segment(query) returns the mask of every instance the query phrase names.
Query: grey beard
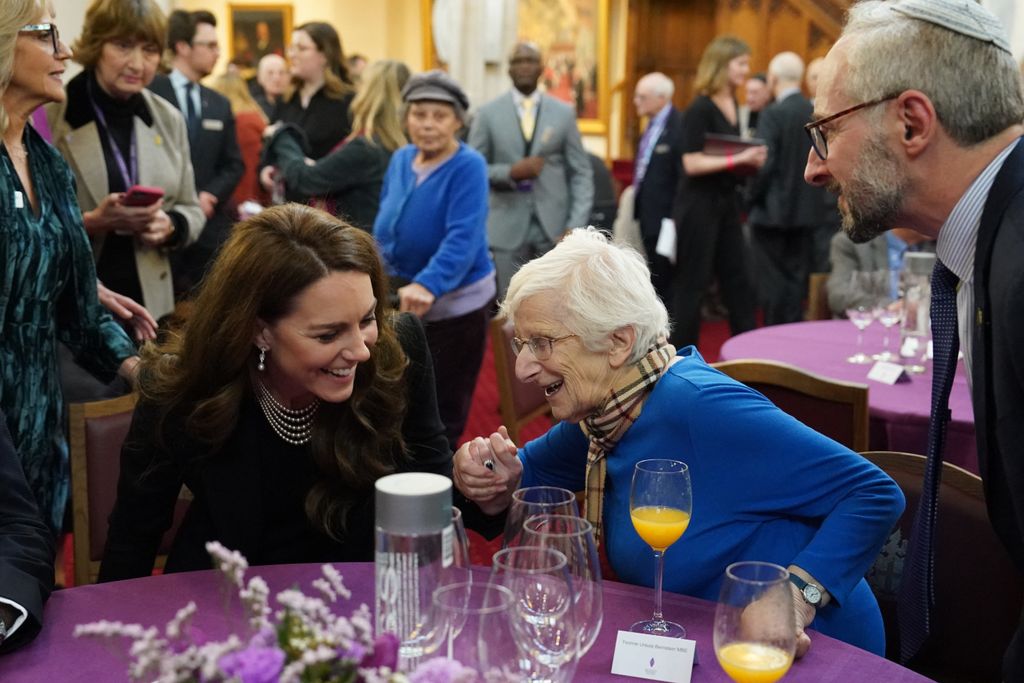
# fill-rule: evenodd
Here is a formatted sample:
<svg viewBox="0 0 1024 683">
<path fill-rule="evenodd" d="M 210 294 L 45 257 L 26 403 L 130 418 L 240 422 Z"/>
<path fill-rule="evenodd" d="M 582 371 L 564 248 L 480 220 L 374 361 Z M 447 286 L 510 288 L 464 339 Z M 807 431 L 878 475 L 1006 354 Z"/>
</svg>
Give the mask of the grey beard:
<svg viewBox="0 0 1024 683">
<path fill-rule="evenodd" d="M 828 186 L 829 190 L 844 195 L 845 210 L 841 209 L 843 229 L 854 243 L 866 243 L 895 226 L 900 213 L 908 182 L 894 154 L 884 144 L 878 135 L 867 140 L 858 165 L 845 189 L 833 179 Z"/>
</svg>

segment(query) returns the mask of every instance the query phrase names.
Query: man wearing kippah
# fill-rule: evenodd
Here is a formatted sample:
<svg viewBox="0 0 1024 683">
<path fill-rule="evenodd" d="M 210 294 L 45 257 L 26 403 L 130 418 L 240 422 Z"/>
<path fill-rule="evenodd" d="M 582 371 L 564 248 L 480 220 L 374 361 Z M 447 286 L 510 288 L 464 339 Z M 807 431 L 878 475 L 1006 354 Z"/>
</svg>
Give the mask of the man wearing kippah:
<svg viewBox="0 0 1024 683">
<path fill-rule="evenodd" d="M 937 239 L 937 262 L 932 278 L 932 330 L 935 349 L 927 468 L 900 591 L 899 617 L 902 658 L 908 662 L 928 641 L 930 607 L 934 601 L 933 532 L 936 522 L 936 496 L 950 389 L 958 348 L 963 351 L 975 414 L 979 462 L 991 522 L 1018 569 L 1024 571 L 1024 225 L 1024 145 L 1019 144 L 1024 113 L 1021 77 L 1002 25 L 974 0 L 873 0 L 854 4 L 842 35 L 823 63 L 812 121 L 807 127 L 813 144 L 805 172 L 807 181 L 838 193 L 844 231 L 856 242 L 865 242 L 899 224 Z M 1019 627 L 1003 659 L 1004 681 L 1024 681 L 1024 631 Z M 964 623 L 957 627 L 985 630 L 986 624 Z"/>
</svg>

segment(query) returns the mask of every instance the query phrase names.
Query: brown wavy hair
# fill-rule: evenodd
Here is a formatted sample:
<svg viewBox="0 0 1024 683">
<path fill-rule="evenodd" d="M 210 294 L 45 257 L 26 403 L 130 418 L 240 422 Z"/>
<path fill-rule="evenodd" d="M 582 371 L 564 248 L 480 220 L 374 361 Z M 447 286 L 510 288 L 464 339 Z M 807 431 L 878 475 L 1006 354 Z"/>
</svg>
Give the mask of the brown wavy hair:
<svg viewBox="0 0 1024 683">
<path fill-rule="evenodd" d="M 746 42 L 735 36 L 729 35 L 721 35 L 712 40 L 705 49 L 698 64 L 695 77 L 694 88 L 695 93 L 708 96 L 714 95 L 725 86 L 728 80 L 728 64 L 737 57 L 750 54 L 751 50 Z"/>
<path fill-rule="evenodd" d="M 355 85 L 349 73 L 340 37 L 335 29 L 328 22 L 306 22 L 294 28 L 293 31 L 302 31 L 308 35 L 316 47 L 324 56 L 326 60 L 324 71 L 324 83 L 323 90 L 326 95 L 334 99 L 341 99 L 345 96 L 356 91 Z M 290 99 L 293 93 L 300 89 L 302 85 L 302 80 L 294 76 L 286 99 Z"/>
<path fill-rule="evenodd" d="M 358 364 L 352 396 L 342 404 L 323 403 L 314 421 L 311 449 L 319 477 L 305 499 L 305 513 L 312 523 L 337 540 L 344 531 L 353 498 L 369 491 L 377 478 L 394 471 L 405 450 L 400 428 L 406 410 L 404 370 L 409 362 L 394 331 L 395 310 L 388 308 L 388 282 L 372 236 L 323 211 L 294 203 L 268 209 L 236 225 L 204 280 L 188 318 L 181 329 L 158 344 L 148 344 L 143 350 L 139 393 L 158 407 L 157 431 L 162 435 L 168 414 L 183 417 L 187 435 L 208 446 L 212 458 L 236 428 L 242 400 L 251 399 L 257 352 L 254 339 L 259 319 L 270 325 L 290 313 L 299 294 L 331 272 L 358 272 L 368 274 L 377 303 L 375 309 L 379 332 L 369 360 Z"/>
</svg>

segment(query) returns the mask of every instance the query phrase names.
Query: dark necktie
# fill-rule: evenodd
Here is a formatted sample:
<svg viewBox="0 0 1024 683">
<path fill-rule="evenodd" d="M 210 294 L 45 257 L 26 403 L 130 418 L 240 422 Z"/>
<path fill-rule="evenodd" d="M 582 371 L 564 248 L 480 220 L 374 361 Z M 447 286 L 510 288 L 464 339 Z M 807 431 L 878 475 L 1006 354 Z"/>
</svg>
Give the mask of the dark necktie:
<svg viewBox="0 0 1024 683">
<path fill-rule="evenodd" d="M 197 139 L 200 126 L 200 119 L 193 98 L 193 91 L 196 86 L 194 82 L 188 82 L 185 89 L 186 97 L 187 123 L 190 143 L 194 145 Z"/>
<path fill-rule="evenodd" d="M 898 620 L 900 631 L 901 661 L 905 663 L 915 655 L 926 641 L 930 631 L 930 614 L 934 601 L 934 544 L 938 507 L 938 493 L 947 423 L 950 415 L 948 401 L 956 367 L 959 345 L 957 326 L 956 290 L 959 278 L 937 259 L 933 270 L 931 282 L 931 327 L 933 343 L 932 391 L 926 467 L 919 504 L 914 519 L 898 597 Z"/>
</svg>

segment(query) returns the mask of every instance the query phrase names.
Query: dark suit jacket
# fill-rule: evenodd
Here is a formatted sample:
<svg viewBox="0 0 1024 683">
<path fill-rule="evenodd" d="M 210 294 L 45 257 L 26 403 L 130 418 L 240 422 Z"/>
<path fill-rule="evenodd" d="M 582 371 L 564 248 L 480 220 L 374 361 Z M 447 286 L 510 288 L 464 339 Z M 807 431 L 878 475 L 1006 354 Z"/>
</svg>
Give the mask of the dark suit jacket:
<svg viewBox="0 0 1024 683">
<path fill-rule="evenodd" d="M 672 205 L 682 171 L 682 155 L 683 113 L 673 106 L 669 113 L 664 127 L 655 143 L 643 179 L 636 189 L 634 215 L 639 222 L 641 235 L 647 244 L 656 242 L 660 229 L 662 219 L 672 217 Z"/>
<path fill-rule="evenodd" d="M 43 606 L 53 588 L 54 566 L 54 546 L 51 534 L 41 517 L 34 498 L 26 482 L 20 461 L 7 428 L 5 416 L 0 412 L 0 597 L 18 604 L 28 612 L 27 620 L 0 647 L 0 651 L 8 651 L 28 642 L 38 633 L 42 623 Z"/>
<path fill-rule="evenodd" d="M 818 226 L 825 220 L 823 213 L 825 188 L 812 186 L 804 181 L 804 172 L 810 143 L 802 127 L 811 120 L 813 105 L 801 93 L 795 93 L 766 107 L 758 116 L 757 136 L 765 140 L 768 146 L 768 159 L 756 176 L 751 193 L 750 223 L 754 225 L 788 228 Z"/>
</svg>

